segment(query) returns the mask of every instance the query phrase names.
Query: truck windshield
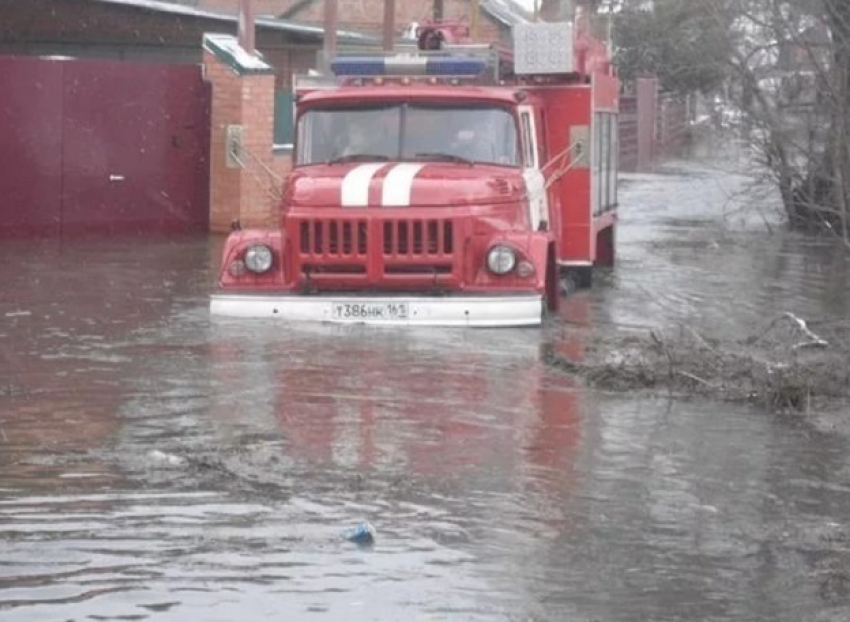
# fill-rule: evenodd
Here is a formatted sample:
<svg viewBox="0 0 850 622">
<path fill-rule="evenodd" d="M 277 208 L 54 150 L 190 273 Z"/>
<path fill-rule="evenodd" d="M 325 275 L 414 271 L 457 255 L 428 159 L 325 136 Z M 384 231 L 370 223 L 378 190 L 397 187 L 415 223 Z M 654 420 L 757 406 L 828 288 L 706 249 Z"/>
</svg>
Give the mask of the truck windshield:
<svg viewBox="0 0 850 622">
<path fill-rule="evenodd" d="M 392 104 L 311 110 L 301 116 L 298 126 L 296 163 L 300 165 L 352 161 L 446 161 L 519 166 L 519 154 L 516 122 L 509 109 L 490 106 L 473 106 L 453 107 L 406 104 Z"/>
</svg>

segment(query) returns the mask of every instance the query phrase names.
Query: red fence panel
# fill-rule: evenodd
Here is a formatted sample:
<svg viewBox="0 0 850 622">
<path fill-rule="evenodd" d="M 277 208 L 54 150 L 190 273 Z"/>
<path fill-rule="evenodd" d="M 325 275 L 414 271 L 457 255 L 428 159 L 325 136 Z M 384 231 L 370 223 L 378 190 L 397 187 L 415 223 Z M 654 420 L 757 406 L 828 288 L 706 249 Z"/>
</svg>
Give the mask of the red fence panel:
<svg viewBox="0 0 850 622">
<path fill-rule="evenodd" d="M 637 169 L 638 161 L 638 131 L 637 100 L 635 96 L 625 97 L 620 98 L 619 133 L 619 167 L 621 171 L 633 172 Z"/>
<path fill-rule="evenodd" d="M 204 230 L 208 221 L 208 146 L 199 135 L 208 123 L 198 105 L 204 98 L 204 87 L 197 67 L 84 61 L 68 64 L 65 75 L 64 142 L 65 177 L 63 223 L 66 232 L 79 230 L 158 231 Z"/>
<path fill-rule="evenodd" d="M 0 60 L 0 158 L 0 236 L 67 235 L 82 232 L 183 232 L 208 230 L 209 213 L 209 164 L 210 88 L 202 79 L 200 66 L 84 60 L 57 60 L 9 57 Z"/>
<path fill-rule="evenodd" d="M 63 72 L 61 63 L 41 61 L 36 59 L 0 57 L 0 155 L 0 234 L 13 233 L 26 236 L 59 234 L 61 225 L 62 159 L 62 130 Z"/>
</svg>

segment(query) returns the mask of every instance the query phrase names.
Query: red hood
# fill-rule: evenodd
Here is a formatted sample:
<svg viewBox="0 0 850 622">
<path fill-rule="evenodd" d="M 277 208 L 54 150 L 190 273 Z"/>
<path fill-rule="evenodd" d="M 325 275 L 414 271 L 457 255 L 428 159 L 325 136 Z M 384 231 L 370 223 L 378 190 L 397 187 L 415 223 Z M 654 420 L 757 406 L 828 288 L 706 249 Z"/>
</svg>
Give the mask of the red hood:
<svg viewBox="0 0 850 622">
<path fill-rule="evenodd" d="M 496 166 L 447 163 L 394 163 L 352 164 L 339 164 L 306 166 L 293 172 L 287 185 L 286 205 L 302 207 L 423 207 L 455 206 L 511 203 L 519 200 L 525 195 L 525 183 L 519 170 Z"/>
</svg>

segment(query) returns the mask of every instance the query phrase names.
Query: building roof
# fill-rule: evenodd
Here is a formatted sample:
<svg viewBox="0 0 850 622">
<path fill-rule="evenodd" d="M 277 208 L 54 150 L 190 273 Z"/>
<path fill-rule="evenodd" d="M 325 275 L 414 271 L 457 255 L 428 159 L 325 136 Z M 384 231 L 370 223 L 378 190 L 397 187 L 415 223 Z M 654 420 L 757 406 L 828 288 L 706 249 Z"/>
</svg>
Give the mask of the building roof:
<svg viewBox="0 0 850 622">
<path fill-rule="evenodd" d="M 499 21 L 508 26 L 512 26 L 518 23 L 532 22 L 532 17 L 526 10 L 513 0 L 481 0 L 480 7 L 494 18 Z"/>
<path fill-rule="evenodd" d="M 92 0 L 104 4 L 117 5 L 145 11 L 190 17 L 235 24 L 239 21 L 236 14 L 225 14 L 162 0 Z M 269 17 L 257 17 L 255 21 L 258 27 L 281 31 L 308 37 L 313 37 L 320 40 L 324 37 L 324 28 L 297 23 L 293 21 Z M 374 43 L 374 38 L 358 33 L 346 31 L 339 31 L 338 36 L 340 40 L 351 43 L 355 42 Z"/>
<path fill-rule="evenodd" d="M 514 0 L 481 0 L 479 5 L 480 9 L 501 23 L 507 26 L 512 26 L 519 23 L 532 21 L 532 16 L 521 6 Z M 297 14 L 300 10 L 316 2 L 318 0 L 297 0 L 285 11 L 280 15 L 283 17 L 290 17 Z"/>
</svg>

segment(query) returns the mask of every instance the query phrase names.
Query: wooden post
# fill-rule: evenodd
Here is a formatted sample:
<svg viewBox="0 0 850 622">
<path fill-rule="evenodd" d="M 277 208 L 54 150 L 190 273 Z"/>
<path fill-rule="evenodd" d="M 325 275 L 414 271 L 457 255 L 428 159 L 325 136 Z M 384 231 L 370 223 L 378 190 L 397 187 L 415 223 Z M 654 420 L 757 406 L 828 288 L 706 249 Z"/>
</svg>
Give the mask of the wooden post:
<svg viewBox="0 0 850 622">
<path fill-rule="evenodd" d="M 383 50 L 389 52 L 394 49 L 395 39 L 395 0 L 384 0 L 383 29 Z"/>
<path fill-rule="evenodd" d="M 238 40 L 241 47 L 249 53 L 253 54 L 255 51 L 255 21 L 252 0 L 240 0 L 240 6 L 238 24 Z"/>
<path fill-rule="evenodd" d="M 321 71 L 327 71 L 331 67 L 331 62 L 336 54 L 336 38 L 338 18 L 338 12 L 339 0 L 325 0 L 325 12 L 323 25 L 325 33 L 324 45 L 322 49 L 323 55 Z"/>
<path fill-rule="evenodd" d="M 641 172 L 646 172 L 651 170 L 656 148 L 656 139 L 658 127 L 658 79 L 653 77 L 637 78 L 636 83 L 638 140 L 637 147 L 637 160 L 636 171 Z"/>
<path fill-rule="evenodd" d="M 472 42 L 477 42 L 478 26 L 479 0 L 471 0 L 470 7 L 470 38 Z"/>
</svg>

